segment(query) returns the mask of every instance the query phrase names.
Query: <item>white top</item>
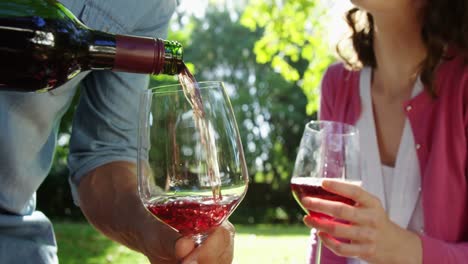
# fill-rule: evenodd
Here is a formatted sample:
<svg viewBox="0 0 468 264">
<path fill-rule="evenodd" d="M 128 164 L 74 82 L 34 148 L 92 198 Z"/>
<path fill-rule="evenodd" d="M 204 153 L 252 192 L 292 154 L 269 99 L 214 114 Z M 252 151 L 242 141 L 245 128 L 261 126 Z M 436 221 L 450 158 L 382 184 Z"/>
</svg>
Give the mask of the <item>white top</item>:
<svg viewBox="0 0 468 264">
<path fill-rule="evenodd" d="M 362 113 L 356 125 L 360 135 L 361 153 L 362 182 L 365 189 L 379 198 L 391 220 L 403 228 L 417 232 L 423 232 L 424 225 L 423 214 L 423 210 L 420 198 L 421 182 L 421 177 L 418 162 L 417 149 L 409 120 L 405 120 L 403 132 L 397 156 L 395 167 L 389 167 L 381 164 L 379 152 L 371 96 L 371 68 L 367 67 L 361 71 L 360 80 L 360 93 L 362 105 Z M 412 96 L 413 97 L 423 91 L 423 85 L 418 78 L 413 89 Z M 366 263 L 365 261 L 354 259 L 349 259 L 347 263 Z"/>
</svg>

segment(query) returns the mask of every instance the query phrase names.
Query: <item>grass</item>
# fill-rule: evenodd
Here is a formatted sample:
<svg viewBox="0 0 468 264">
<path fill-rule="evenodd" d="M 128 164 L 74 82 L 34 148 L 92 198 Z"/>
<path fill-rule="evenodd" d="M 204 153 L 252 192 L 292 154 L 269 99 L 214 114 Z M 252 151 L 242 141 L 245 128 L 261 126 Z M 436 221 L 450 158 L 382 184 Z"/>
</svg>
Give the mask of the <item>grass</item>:
<svg viewBox="0 0 468 264">
<path fill-rule="evenodd" d="M 235 249 L 234 264 L 261 264 L 265 263 L 280 264 L 296 264 L 306 263 L 306 254 L 309 243 L 308 235 L 309 231 L 306 227 L 302 226 L 268 225 L 256 225 L 248 226 L 236 225 L 237 232 L 235 243 Z M 107 263 L 120 264 L 147 264 L 149 263 L 144 256 L 109 240 L 93 229 L 89 224 L 82 223 L 54 222 L 59 251 L 58 252 L 60 263 L 65 264 L 103 264 Z"/>
</svg>

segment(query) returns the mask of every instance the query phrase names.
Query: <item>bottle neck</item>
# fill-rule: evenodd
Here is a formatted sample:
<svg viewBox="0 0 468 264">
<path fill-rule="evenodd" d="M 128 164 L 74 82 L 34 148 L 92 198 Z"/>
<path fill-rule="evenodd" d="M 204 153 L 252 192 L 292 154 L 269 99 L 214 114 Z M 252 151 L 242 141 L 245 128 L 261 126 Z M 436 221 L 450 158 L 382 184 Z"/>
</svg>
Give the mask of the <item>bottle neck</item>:
<svg viewBox="0 0 468 264">
<path fill-rule="evenodd" d="M 159 39 L 121 35 L 116 35 L 116 55 L 113 70 L 138 73 L 156 74 L 167 73 L 164 71 L 165 59 L 165 53 L 164 42 L 160 39 Z"/>
<path fill-rule="evenodd" d="M 116 51 L 114 64 L 112 69 L 115 71 L 119 71 L 139 73 L 150 73 L 159 72 L 160 70 L 158 66 L 163 64 L 159 61 L 163 56 L 159 56 L 160 48 L 156 40 L 151 38 L 138 37 L 122 35 L 116 35 Z"/>
<path fill-rule="evenodd" d="M 125 35 L 115 35 L 99 31 L 93 31 L 89 47 L 89 68 L 92 70 L 102 70 L 106 69 L 115 71 L 148 74 L 163 74 L 174 75 L 180 72 L 182 63 L 182 57 L 183 53 L 181 45 L 177 42 L 151 38 Z"/>
<path fill-rule="evenodd" d="M 89 69 L 94 70 L 111 70 L 115 62 L 116 52 L 117 48 L 116 39 L 115 35 L 100 31 L 92 31 L 88 47 L 89 61 L 88 62 Z"/>
<path fill-rule="evenodd" d="M 174 41 L 162 40 L 162 41 L 164 45 L 164 63 L 162 73 L 172 75 L 179 74 L 185 67 L 184 63 L 183 62 L 183 50 L 182 45 L 178 42 Z"/>
</svg>

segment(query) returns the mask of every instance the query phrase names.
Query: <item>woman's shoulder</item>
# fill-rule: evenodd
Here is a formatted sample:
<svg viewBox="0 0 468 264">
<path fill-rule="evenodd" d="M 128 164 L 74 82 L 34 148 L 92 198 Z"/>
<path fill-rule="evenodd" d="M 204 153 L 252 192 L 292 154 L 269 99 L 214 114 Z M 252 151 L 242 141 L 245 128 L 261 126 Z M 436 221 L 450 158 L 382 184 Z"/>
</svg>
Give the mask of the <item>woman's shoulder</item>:
<svg viewBox="0 0 468 264">
<path fill-rule="evenodd" d="M 360 74 L 360 70 L 355 70 L 351 69 L 341 62 L 335 62 L 328 67 L 324 74 L 322 81 L 322 92 L 335 94 L 351 90 L 355 90 L 358 89 L 359 78 Z"/>
<path fill-rule="evenodd" d="M 331 64 L 327 69 L 324 76 L 324 79 L 328 79 L 337 80 L 347 81 L 351 78 L 356 76 L 359 74 L 360 70 L 356 70 L 352 69 L 347 66 L 342 62 L 336 62 L 332 64 Z"/>
<path fill-rule="evenodd" d="M 445 59 L 439 66 L 437 70 L 435 83 L 436 87 L 437 100 L 438 102 L 437 107 L 442 112 L 450 113 L 451 118 L 459 117 L 462 120 L 468 121 L 468 63 L 463 56 L 452 56 L 452 57 Z"/>
<path fill-rule="evenodd" d="M 459 92 L 468 93 L 468 57 L 459 55 L 455 55 L 446 59 L 441 64 L 438 70 L 437 75 L 437 85 L 440 92 L 441 93 L 452 91 L 454 90 Z"/>
<path fill-rule="evenodd" d="M 323 77 L 321 88 L 321 118 L 328 120 L 337 120 L 345 122 L 354 123 L 360 111 L 359 82 L 360 78 L 360 70 L 354 70 L 350 69 L 340 62 L 336 62 L 328 67 Z"/>
</svg>

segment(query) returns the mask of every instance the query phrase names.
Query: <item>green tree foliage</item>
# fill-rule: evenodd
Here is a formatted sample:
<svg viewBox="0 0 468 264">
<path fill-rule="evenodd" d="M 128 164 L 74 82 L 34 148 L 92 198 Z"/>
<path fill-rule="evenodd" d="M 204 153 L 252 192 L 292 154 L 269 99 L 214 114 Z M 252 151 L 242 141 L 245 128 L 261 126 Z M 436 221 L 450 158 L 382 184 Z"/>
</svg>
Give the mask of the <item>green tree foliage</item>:
<svg viewBox="0 0 468 264">
<path fill-rule="evenodd" d="M 258 63 L 270 63 L 286 80 L 297 83 L 304 91 L 308 100 L 307 113 L 312 114 L 318 110 L 318 89 L 322 74 L 326 68 L 333 60 L 326 39 L 325 25 L 329 21 L 323 1 L 315 0 L 258 0 L 251 2 L 245 10 L 241 19 L 241 24 L 252 30 L 264 29 L 262 37 L 255 44 L 255 52 Z"/>
</svg>

